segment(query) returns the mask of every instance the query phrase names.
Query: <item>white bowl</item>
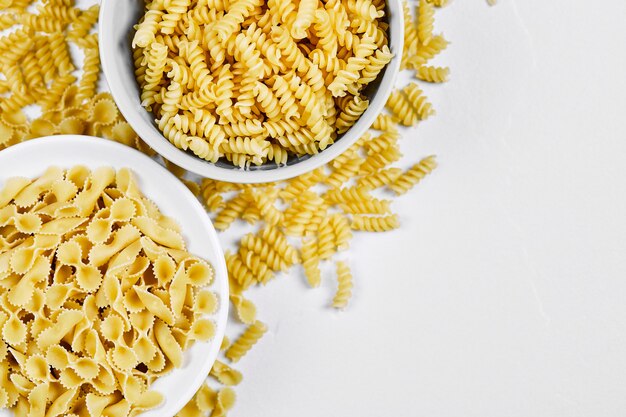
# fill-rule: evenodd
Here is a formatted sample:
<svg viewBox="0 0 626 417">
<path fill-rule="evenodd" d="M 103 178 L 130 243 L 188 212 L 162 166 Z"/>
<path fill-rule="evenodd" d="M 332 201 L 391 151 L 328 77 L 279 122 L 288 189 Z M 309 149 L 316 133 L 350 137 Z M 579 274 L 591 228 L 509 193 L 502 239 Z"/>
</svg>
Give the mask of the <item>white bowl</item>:
<svg viewBox="0 0 626 417">
<path fill-rule="evenodd" d="M 183 366 L 156 380 L 152 387 L 163 394 L 165 401 L 160 407 L 141 413 L 140 417 L 173 417 L 190 400 L 207 376 L 218 354 L 227 322 L 229 289 L 224 256 L 214 228 L 203 207 L 191 192 L 172 174 L 149 157 L 129 147 L 108 140 L 78 135 L 64 135 L 31 140 L 0 151 L 0 188 L 7 178 L 17 176 L 33 177 L 40 176 L 48 166 L 70 167 L 76 165 L 84 165 L 91 168 L 109 166 L 117 169 L 125 167 L 130 168 L 136 176 L 142 193 L 154 202 L 164 214 L 174 218 L 179 222 L 189 251 L 211 263 L 215 270 L 215 278 L 209 288 L 217 294 L 219 301 L 219 309 L 212 317 L 216 324 L 216 335 L 211 341 L 197 342 L 185 352 Z M 11 416 L 7 410 L 0 410 L 0 416 Z"/>
<path fill-rule="evenodd" d="M 403 34 L 404 30 L 402 6 L 400 0 L 388 0 L 386 14 L 389 20 L 389 46 L 395 56 L 383 72 L 365 91 L 370 100 L 370 106 L 355 125 L 332 145 L 316 155 L 290 158 L 285 166 L 278 166 L 273 163 L 250 167 L 246 170 L 240 169 L 226 161 L 208 162 L 176 147 L 163 136 L 154 122 L 154 116 L 141 106 L 139 88 L 135 79 L 131 43 L 134 32 L 133 27 L 144 14 L 144 2 L 140 0 L 102 0 L 99 24 L 100 51 L 103 70 L 113 96 L 123 115 L 141 138 L 158 153 L 177 165 L 201 176 L 223 181 L 242 183 L 256 183 L 277 181 L 297 176 L 315 169 L 327 163 L 344 152 L 366 131 L 383 108 L 394 86 L 399 69 L 403 47 Z"/>
</svg>

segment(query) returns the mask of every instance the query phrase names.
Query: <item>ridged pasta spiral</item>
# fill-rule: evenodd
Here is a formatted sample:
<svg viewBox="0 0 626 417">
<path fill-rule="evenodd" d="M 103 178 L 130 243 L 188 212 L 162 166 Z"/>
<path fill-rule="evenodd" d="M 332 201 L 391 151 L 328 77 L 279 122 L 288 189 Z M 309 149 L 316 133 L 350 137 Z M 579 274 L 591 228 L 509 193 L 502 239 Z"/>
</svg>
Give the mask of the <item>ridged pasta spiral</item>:
<svg viewBox="0 0 626 417">
<path fill-rule="evenodd" d="M 236 340 L 233 343 L 225 353 L 225 356 L 233 362 L 238 362 L 260 339 L 267 331 L 267 326 L 263 323 L 257 320 L 245 330 L 243 334 Z"/>
<path fill-rule="evenodd" d="M 373 54 L 368 57 L 368 62 L 362 70 L 361 77 L 357 82 L 362 85 L 366 85 L 375 80 L 382 71 L 386 65 L 390 62 L 393 57 L 393 55 L 387 46 L 385 45 L 380 49 L 376 50 Z"/>
<path fill-rule="evenodd" d="M 365 188 L 352 186 L 354 187 L 347 187 L 339 189 L 333 188 L 327 191 L 324 195 L 324 199 L 331 204 L 345 203 L 356 200 L 371 198 L 370 194 Z"/>
<path fill-rule="evenodd" d="M 83 75 L 79 83 L 79 90 L 78 97 L 81 101 L 89 97 L 92 97 L 95 93 L 100 73 L 100 61 L 99 50 L 96 48 L 92 48 L 85 50 L 85 57 L 83 65 Z"/>
<path fill-rule="evenodd" d="M 383 169 L 365 176 L 361 177 L 357 182 L 358 185 L 365 189 L 373 190 L 384 186 L 393 182 L 402 174 L 402 169 L 393 167 L 391 168 Z"/>
<path fill-rule="evenodd" d="M 354 96 L 349 100 L 345 106 L 342 106 L 342 110 L 337 119 L 337 131 L 339 134 L 344 133 L 352 126 L 353 126 L 360 117 L 367 109 L 369 105 L 369 101 L 358 96 Z"/>
<path fill-rule="evenodd" d="M 368 155 L 371 155 L 383 152 L 386 149 L 392 146 L 397 146 L 399 134 L 395 133 L 383 132 L 382 134 L 378 135 L 375 139 L 368 142 L 364 145 Z"/>
<path fill-rule="evenodd" d="M 417 24 L 417 28 L 419 40 L 421 44 L 426 45 L 431 41 L 434 23 L 434 7 L 431 3 L 426 0 L 419 0 L 418 9 Z"/>
<path fill-rule="evenodd" d="M 256 6 L 262 4 L 257 0 L 235 0 L 230 6 L 225 16 L 217 22 L 213 29 L 216 33 L 221 42 L 226 42 L 237 29 L 238 25 L 242 23 L 249 14 L 253 11 Z"/>
<path fill-rule="evenodd" d="M 244 289 L 248 288 L 252 284 L 254 280 L 254 276 L 252 272 L 245 264 L 238 253 L 232 254 L 226 253 L 226 263 L 229 273 L 229 277 L 234 280 Z"/>
<path fill-rule="evenodd" d="M 240 244 L 241 248 L 245 248 L 259 256 L 260 259 L 270 267 L 273 271 L 286 271 L 289 265 L 285 259 L 280 256 L 278 252 L 263 239 L 257 235 L 249 233 L 247 234 L 241 239 Z"/>
<path fill-rule="evenodd" d="M 312 287 L 318 287 L 321 282 L 321 272 L 319 267 L 320 261 L 317 248 L 318 248 L 317 239 L 309 239 L 304 241 L 303 241 L 301 250 L 302 262 L 305 274 L 308 284 Z"/>
<path fill-rule="evenodd" d="M 266 226 L 261 232 L 260 237 L 274 249 L 288 265 L 291 265 L 298 262 L 300 258 L 297 250 L 287 241 L 286 237 L 278 228 L 271 226 Z"/>
<path fill-rule="evenodd" d="M 398 228 L 399 224 L 396 214 L 380 217 L 374 217 L 362 215 L 354 215 L 351 226 L 355 230 L 374 232 L 383 232 L 392 230 Z"/>
<path fill-rule="evenodd" d="M 446 67 L 424 66 L 420 66 L 416 71 L 416 77 L 421 80 L 428 82 L 435 83 L 442 83 L 448 81 L 450 70 Z"/>
<path fill-rule="evenodd" d="M 162 10 L 148 10 L 145 15 L 142 21 L 138 24 L 137 29 L 133 38 L 132 46 L 144 48 L 148 47 L 150 43 L 154 41 L 159 26 L 164 14 Z"/>
<path fill-rule="evenodd" d="M 69 31 L 68 38 L 71 39 L 79 39 L 85 37 L 98 20 L 99 14 L 99 5 L 95 4 L 83 12 L 76 18 L 71 22 L 71 30 Z"/>
<path fill-rule="evenodd" d="M 352 178 L 358 174 L 360 167 L 363 162 L 363 158 L 357 154 L 353 153 L 351 158 L 340 164 L 334 167 L 332 172 L 326 179 L 326 183 L 335 188 L 339 188 L 343 184 L 347 182 Z"/>
<path fill-rule="evenodd" d="M 307 33 L 306 31 L 313 22 L 315 11 L 317 7 L 318 0 L 301 0 L 298 6 L 298 9 L 296 17 L 291 29 L 291 34 L 294 39 L 302 39 L 306 37 Z"/>
<path fill-rule="evenodd" d="M 322 56 L 336 56 L 338 45 L 336 36 L 334 35 L 333 28 L 331 25 L 330 17 L 327 11 L 323 9 L 317 9 L 314 14 L 314 29 L 316 36 L 320 39 L 318 44 L 321 48 L 321 50 L 318 49 Z"/>
<path fill-rule="evenodd" d="M 417 28 L 406 0 L 402 2 L 404 22 L 404 46 L 401 64 L 401 68 L 405 68 L 410 57 L 414 57 L 418 50 L 418 46 L 419 42 Z"/>
<path fill-rule="evenodd" d="M 214 221 L 214 226 L 219 230 L 224 230 L 229 227 L 231 223 L 241 216 L 246 208 L 250 203 L 250 197 L 246 194 L 240 194 L 226 202 L 222 210 L 217 215 Z"/>
<path fill-rule="evenodd" d="M 162 20 L 159 24 L 159 30 L 164 34 L 170 34 L 174 33 L 177 27 L 179 22 L 183 19 L 189 8 L 191 4 L 191 0 L 169 0 L 165 6 L 167 11 L 167 13 L 162 16 Z"/>
<path fill-rule="evenodd" d="M 339 213 L 336 213 L 330 217 L 330 224 L 333 230 L 334 236 L 334 241 L 336 248 L 340 251 L 347 250 L 349 246 L 349 242 L 352 237 L 352 233 L 349 221 L 347 217 Z"/>
<path fill-rule="evenodd" d="M 369 174 L 377 171 L 400 159 L 402 155 L 397 145 L 392 145 L 387 147 L 380 152 L 369 155 L 361 166 L 359 172 L 362 174 Z"/>
<path fill-rule="evenodd" d="M 390 200 L 369 199 L 367 200 L 359 200 L 346 203 L 340 205 L 342 209 L 345 213 L 354 214 L 381 214 L 379 215 L 390 213 Z"/>
<path fill-rule="evenodd" d="M 142 92 L 141 97 L 142 105 L 150 108 L 155 102 L 155 97 L 157 93 L 156 87 L 160 84 L 163 78 L 166 62 L 168 52 L 168 48 L 164 45 L 156 43 L 152 43 L 149 48 L 150 49 L 146 56 L 147 64 L 144 79 L 144 89 Z"/>
<path fill-rule="evenodd" d="M 429 102 L 418 85 L 414 83 L 410 83 L 403 91 L 407 96 L 408 100 L 412 106 L 415 110 L 419 119 L 423 120 L 431 116 L 435 113 L 434 110 Z"/>
<path fill-rule="evenodd" d="M 368 58 L 378 48 L 372 38 L 368 37 L 364 37 L 356 48 L 354 56 L 348 58 L 345 70 L 340 70 L 335 78 L 328 88 L 335 97 L 343 97 L 348 93 L 352 94 L 359 93 L 353 88 L 353 84 L 357 82 L 359 78 L 359 73 L 369 63 Z"/>
<path fill-rule="evenodd" d="M 324 180 L 325 176 L 322 169 L 317 169 L 310 172 L 294 178 L 288 181 L 286 185 L 279 193 L 280 198 L 286 201 L 293 199 L 316 184 Z"/>
<path fill-rule="evenodd" d="M 274 205 L 274 199 L 272 195 L 262 191 L 260 192 L 253 193 L 253 200 L 257 206 L 259 210 L 261 215 L 269 225 L 277 225 L 283 218 L 282 214 Z"/>
<path fill-rule="evenodd" d="M 336 263 L 337 273 L 337 289 L 331 305 L 335 308 L 340 309 L 346 308 L 352 295 L 352 290 L 353 286 L 351 273 L 348 265 L 344 262 L 340 261 Z"/>
<path fill-rule="evenodd" d="M 371 127 L 373 129 L 382 131 L 390 133 L 398 133 L 397 127 L 398 121 L 394 116 L 381 113 L 376 118 Z"/>
<path fill-rule="evenodd" d="M 437 166 L 437 164 L 434 156 L 430 156 L 423 159 L 401 175 L 388 185 L 389 188 L 399 195 L 405 193 L 420 182 L 424 177 L 432 172 Z"/>
<path fill-rule="evenodd" d="M 386 104 L 386 106 L 397 120 L 404 126 L 413 126 L 419 121 L 419 115 L 413 107 L 411 102 L 409 100 L 401 91 L 395 90 L 391 94 Z"/>
<path fill-rule="evenodd" d="M 302 236 L 314 231 L 321 222 L 325 213 L 325 201 L 314 193 L 308 191 L 300 194 L 284 212 L 284 223 L 285 231 L 288 235 L 295 236 Z"/>
<path fill-rule="evenodd" d="M 444 37 L 440 35 L 434 35 L 428 45 L 424 45 L 420 44 L 416 54 L 407 60 L 407 67 L 415 69 L 424 64 L 433 58 L 441 52 L 447 48 L 448 43 Z"/>
<path fill-rule="evenodd" d="M 273 270 L 255 253 L 244 248 L 240 248 L 239 253 L 240 256 L 246 266 L 252 273 L 254 277 L 256 283 L 265 284 L 274 277 Z"/>
</svg>

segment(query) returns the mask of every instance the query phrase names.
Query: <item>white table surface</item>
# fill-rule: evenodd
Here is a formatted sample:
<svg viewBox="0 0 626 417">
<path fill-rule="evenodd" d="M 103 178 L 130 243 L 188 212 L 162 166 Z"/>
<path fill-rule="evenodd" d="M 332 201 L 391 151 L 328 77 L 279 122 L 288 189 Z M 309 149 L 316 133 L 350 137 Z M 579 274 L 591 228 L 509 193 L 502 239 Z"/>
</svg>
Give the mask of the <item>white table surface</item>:
<svg viewBox="0 0 626 417">
<path fill-rule="evenodd" d="M 436 31 L 442 31 L 453 44 L 436 62 L 452 67 L 452 80 L 447 85 L 424 87 L 439 114 L 406 134 L 403 144 L 406 164 L 436 152 L 441 166 L 415 190 L 393 202 L 402 220 L 402 229 L 387 234 L 357 234 L 350 251 L 341 255 L 352 267 L 355 278 L 354 298 L 346 312 L 337 312 L 328 307 L 336 286 L 331 264 L 320 289 L 307 289 L 300 268 L 247 295 L 257 303 L 260 317 L 271 330 L 237 366 L 245 375 L 237 389 L 238 401 L 230 417 L 370 417 L 389 416 L 462 417 L 625 416 L 626 401 L 626 1 L 608 0 L 599 5 L 587 0 L 502 0 L 491 9 L 481 0 L 457 0 L 437 13 Z M 221 237 L 226 246 L 246 229 L 236 228 Z"/>
<path fill-rule="evenodd" d="M 478 0 L 458 0 L 437 14 L 437 31 L 443 31 L 452 44 L 438 62 L 452 67 L 451 83 L 427 89 L 439 115 L 407 133 L 402 149 L 414 159 L 436 152 L 441 165 L 432 177 L 393 204 L 402 221 L 402 230 L 379 235 L 359 234 L 350 252 L 343 255 L 353 267 L 356 288 L 348 311 L 334 312 L 327 306 L 336 286 L 329 270 L 321 289 L 308 290 L 299 269 L 250 294 L 259 307 L 259 318 L 268 323 L 270 332 L 238 365 L 246 377 L 237 389 L 238 401 L 231 417 L 398 416 L 458 417 L 624 416 L 626 409 L 626 1 L 606 0 L 601 5 L 585 0 L 502 0 L 493 8 Z"/>
</svg>

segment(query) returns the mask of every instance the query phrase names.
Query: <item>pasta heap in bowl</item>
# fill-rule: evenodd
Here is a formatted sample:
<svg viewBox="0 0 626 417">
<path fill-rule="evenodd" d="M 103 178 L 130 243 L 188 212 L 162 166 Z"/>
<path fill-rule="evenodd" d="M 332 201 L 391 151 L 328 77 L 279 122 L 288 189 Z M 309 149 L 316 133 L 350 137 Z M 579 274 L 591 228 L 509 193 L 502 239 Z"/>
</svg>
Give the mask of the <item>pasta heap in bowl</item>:
<svg viewBox="0 0 626 417">
<path fill-rule="evenodd" d="M 52 166 L 38 179 L 14 178 L 7 180 L 0 194 L 0 357 L 0 407 L 8 407 L 18 416 L 133 416 L 159 405 L 163 399 L 161 394 L 150 389 L 151 382 L 183 364 L 183 352 L 195 342 L 212 339 L 215 329 L 211 316 L 217 308 L 217 295 L 206 287 L 214 278 L 213 266 L 187 252 L 177 223 L 160 213 L 157 207 L 142 195 L 130 171 L 126 169 L 99 168 L 91 171 L 81 165 L 65 170 Z"/>
<path fill-rule="evenodd" d="M 154 0 L 147 3 L 145 15 L 137 26 L 133 41 L 136 76 L 141 88 L 141 104 L 155 115 L 157 125 L 165 137 L 178 148 L 191 151 L 200 158 L 213 162 L 223 158 L 242 168 L 267 163 L 285 164 L 290 156 L 299 157 L 319 153 L 352 127 L 370 105 L 365 90 L 376 79 L 393 57 L 389 48 L 384 0 L 301 0 L 297 2 L 285 0 Z"/>
</svg>

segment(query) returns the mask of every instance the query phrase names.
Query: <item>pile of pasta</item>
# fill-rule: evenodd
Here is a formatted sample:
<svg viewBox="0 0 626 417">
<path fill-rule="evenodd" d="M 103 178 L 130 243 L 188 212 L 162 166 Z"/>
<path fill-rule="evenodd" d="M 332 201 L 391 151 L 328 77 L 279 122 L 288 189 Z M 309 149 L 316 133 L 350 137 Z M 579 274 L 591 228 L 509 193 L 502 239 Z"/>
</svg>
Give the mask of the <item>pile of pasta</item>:
<svg viewBox="0 0 626 417">
<path fill-rule="evenodd" d="M 330 0 L 324 3 L 314 0 L 289 1 L 264 0 L 154 0 L 146 4 L 146 13 L 137 27 L 133 42 L 137 79 L 141 87 L 141 103 L 157 117 L 156 122 L 166 138 L 180 149 L 189 150 L 199 157 L 214 162 L 223 157 L 240 168 L 272 161 L 278 164 L 285 164 L 288 157 L 315 154 L 327 147 L 354 124 L 368 107 L 369 100 L 362 92 L 381 72 L 393 57 L 388 45 L 384 0 Z"/>
<path fill-rule="evenodd" d="M 187 252 L 177 223 L 159 212 L 158 208 L 142 194 L 128 169 L 99 168 L 91 171 L 81 165 L 66 170 L 50 167 L 38 179 L 16 178 L 8 179 L 0 193 L 0 330 L 0 407 L 8 407 L 18 416 L 133 416 L 162 403 L 162 394 L 148 389 L 155 379 L 182 365 L 183 352 L 197 340 L 210 340 L 215 330 L 211 316 L 217 308 L 217 296 L 207 286 L 212 282 L 214 273 L 211 265 Z"/>
<path fill-rule="evenodd" d="M 184 182 L 203 201 L 219 227 L 225 229 L 236 222 L 249 222 L 257 228 L 244 236 L 235 234 L 236 248 L 228 256 L 232 305 L 241 324 L 230 323 L 228 331 L 233 340 L 224 339 L 221 358 L 215 364 L 206 383 L 178 415 L 184 417 L 224 417 L 236 402 L 233 387 L 242 382 L 243 374 L 234 367 L 268 331 L 268 326 L 259 320 L 251 289 L 260 287 L 282 273 L 298 274 L 297 268 L 302 264 L 307 282 L 320 287 L 325 279 L 321 266 L 343 256 L 339 252 L 348 249 L 351 233 L 385 231 L 399 227 L 399 217 L 391 212 L 392 201 L 422 181 L 437 165 L 433 156 L 416 160 L 413 151 L 402 157 L 400 138 L 405 125 L 412 126 L 434 114 L 434 110 L 422 90 L 423 86 L 448 80 L 450 70 L 430 63 L 449 44 L 443 36 L 434 32 L 434 8 L 447 4 L 447 0 L 419 0 L 411 5 L 404 3 L 405 23 L 405 48 L 402 54 L 402 67 L 414 75 L 415 80 L 394 91 L 388 102 L 386 111 L 377 118 L 370 131 L 342 156 L 324 168 L 291 180 L 274 184 L 240 185 L 207 180 L 201 182 L 190 180 L 185 171 L 164 160 L 165 165 Z M 7 91 L 8 81 L 0 83 L 0 148 L 44 134 L 83 132 L 117 140 L 153 155 L 121 117 L 107 94 L 99 93 L 77 95 L 81 85 L 95 85 L 94 76 L 99 74 L 99 65 L 91 65 L 83 75 L 64 82 L 59 73 L 60 61 L 57 57 L 54 78 L 38 91 L 55 97 L 53 106 L 34 119 L 26 117 L 20 106 L 2 104 L 17 102 L 12 97 L 19 88 Z M 98 48 L 87 47 L 72 34 L 73 28 L 84 23 L 90 40 L 95 44 L 98 36 L 88 27 L 96 20 L 97 6 L 84 10 L 77 9 L 71 0 L 50 0 L 37 5 L 34 13 L 26 11 L 28 0 L 0 0 L 0 26 L 23 28 L 21 21 L 41 19 L 19 18 L 24 15 L 67 15 L 65 22 L 48 32 L 32 25 L 25 33 L 33 39 L 40 37 L 47 41 L 58 39 L 54 45 L 75 43 L 93 59 Z M 345 309 L 349 304 L 354 282 L 347 261 L 337 260 L 335 279 L 337 291 L 329 305 Z M 39 65 L 25 65 L 33 60 L 21 54 L 18 60 L 11 54 L 0 59 L 0 71 L 25 74 L 33 70 L 41 71 L 50 60 L 42 58 Z M 6 52 L 16 39 L 8 34 L 0 39 L 0 44 Z M 76 68 L 83 67 L 81 59 L 71 61 Z M 329 218 L 320 220 L 316 207 Z M 37 103 L 42 96 L 37 95 L 32 102 Z M 58 8 L 61 12 L 42 11 Z M 70 131 L 65 125 L 77 126 Z M 62 125 L 63 119 L 73 120 Z M 103 119 L 102 113 L 110 115 Z"/>
<path fill-rule="evenodd" d="M 109 93 L 98 93 L 97 88 L 100 75 L 100 64 L 97 34 L 93 32 L 100 8 L 97 4 L 85 9 L 76 8 L 73 0 L 46 0 L 36 4 L 31 0 L 3 0 L 0 4 L 0 30 L 7 30 L 11 33 L 0 38 L 0 73 L 4 76 L 0 80 L 0 149 L 33 138 L 57 134 L 83 134 L 105 137 L 136 148 L 151 155 L 151 149 L 141 141 L 127 122 L 122 117 Z M 69 49 L 72 44 L 78 47 L 84 58 L 80 60 L 73 59 Z M 25 107 L 34 107 L 33 113 L 40 116 L 30 120 L 24 111 Z M 82 75 L 77 77 L 78 69 L 82 69 Z"/>
</svg>

